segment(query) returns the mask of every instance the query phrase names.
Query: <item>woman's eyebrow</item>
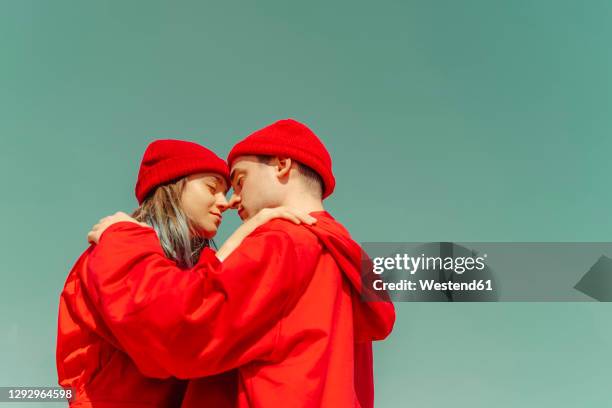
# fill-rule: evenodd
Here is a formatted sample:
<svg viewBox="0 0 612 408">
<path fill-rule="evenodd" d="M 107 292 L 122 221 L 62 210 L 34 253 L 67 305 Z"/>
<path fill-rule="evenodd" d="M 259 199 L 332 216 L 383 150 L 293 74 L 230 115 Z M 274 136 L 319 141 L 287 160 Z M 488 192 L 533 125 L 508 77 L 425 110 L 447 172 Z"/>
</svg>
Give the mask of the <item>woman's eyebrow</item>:
<svg viewBox="0 0 612 408">
<path fill-rule="evenodd" d="M 228 188 L 226 180 L 224 178 L 217 176 L 215 176 L 217 187 L 218 188 L 227 192 Z"/>
</svg>

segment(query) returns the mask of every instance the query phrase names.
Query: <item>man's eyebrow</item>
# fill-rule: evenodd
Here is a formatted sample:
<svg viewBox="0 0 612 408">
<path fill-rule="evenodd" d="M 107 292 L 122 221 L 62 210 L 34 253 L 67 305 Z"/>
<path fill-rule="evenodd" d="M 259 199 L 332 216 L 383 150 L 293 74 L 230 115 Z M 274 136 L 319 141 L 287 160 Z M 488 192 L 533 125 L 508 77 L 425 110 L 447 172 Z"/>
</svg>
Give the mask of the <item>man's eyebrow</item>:
<svg viewBox="0 0 612 408">
<path fill-rule="evenodd" d="M 235 183 L 235 178 L 240 172 L 240 170 L 233 170 L 230 175 L 230 181 L 232 185 Z"/>
</svg>

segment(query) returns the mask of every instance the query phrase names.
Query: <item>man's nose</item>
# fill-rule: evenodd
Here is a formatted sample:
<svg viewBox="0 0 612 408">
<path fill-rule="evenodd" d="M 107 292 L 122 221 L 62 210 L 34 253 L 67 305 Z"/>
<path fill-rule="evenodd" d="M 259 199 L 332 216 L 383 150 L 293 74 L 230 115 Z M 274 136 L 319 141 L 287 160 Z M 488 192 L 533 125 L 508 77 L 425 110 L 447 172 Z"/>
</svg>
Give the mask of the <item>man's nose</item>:
<svg viewBox="0 0 612 408">
<path fill-rule="evenodd" d="M 233 193 L 230 199 L 228 204 L 229 208 L 236 209 L 237 209 L 238 206 L 241 200 L 240 196 L 234 193 Z"/>
</svg>

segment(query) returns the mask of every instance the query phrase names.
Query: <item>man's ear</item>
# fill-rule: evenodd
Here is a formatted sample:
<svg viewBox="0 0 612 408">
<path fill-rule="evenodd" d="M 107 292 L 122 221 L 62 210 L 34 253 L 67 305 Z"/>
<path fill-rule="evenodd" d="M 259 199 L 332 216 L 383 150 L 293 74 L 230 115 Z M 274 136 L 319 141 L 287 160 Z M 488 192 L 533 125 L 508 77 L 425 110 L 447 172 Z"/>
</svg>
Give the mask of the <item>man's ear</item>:
<svg viewBox="0 0 612 408">
<path fill-rule="evenodd" d="M 281 178 L 288 176 L 293 163 L 292 159 L 291 158 L 283 157 L 279 157 L 278 156 L 276 165 L 277 171 L 277 175 L 280 179 Z"/>
</svg>

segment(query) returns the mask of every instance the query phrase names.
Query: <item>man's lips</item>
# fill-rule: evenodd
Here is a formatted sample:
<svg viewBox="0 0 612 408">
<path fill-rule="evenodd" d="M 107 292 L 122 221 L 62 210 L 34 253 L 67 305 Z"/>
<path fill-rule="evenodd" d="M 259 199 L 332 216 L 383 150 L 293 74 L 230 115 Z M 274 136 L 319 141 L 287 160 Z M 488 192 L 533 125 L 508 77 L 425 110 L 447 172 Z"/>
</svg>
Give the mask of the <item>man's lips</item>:
<svg viewBox="0 0 612 408">
<path fill-rule="evenodd" d="M 212 212 L 210 214 L 217 217 L 220 222 L 222 219 L 222 215 L 220 213 L 216 213 Z"/>
</svg>

